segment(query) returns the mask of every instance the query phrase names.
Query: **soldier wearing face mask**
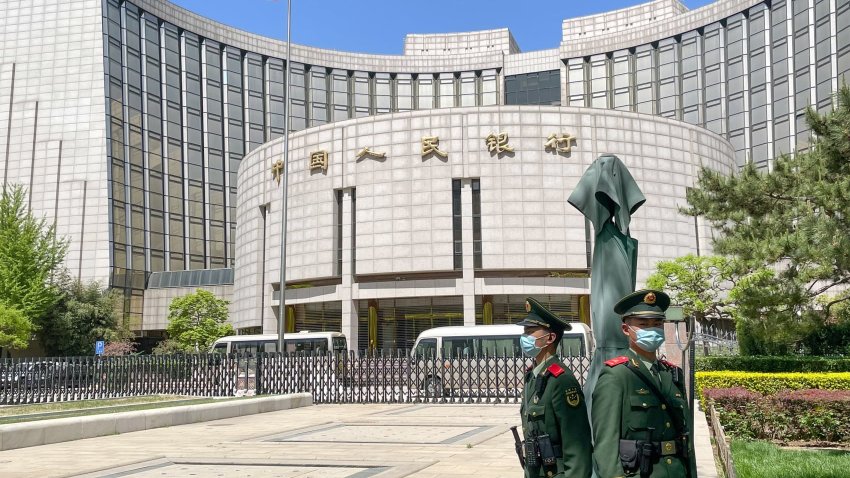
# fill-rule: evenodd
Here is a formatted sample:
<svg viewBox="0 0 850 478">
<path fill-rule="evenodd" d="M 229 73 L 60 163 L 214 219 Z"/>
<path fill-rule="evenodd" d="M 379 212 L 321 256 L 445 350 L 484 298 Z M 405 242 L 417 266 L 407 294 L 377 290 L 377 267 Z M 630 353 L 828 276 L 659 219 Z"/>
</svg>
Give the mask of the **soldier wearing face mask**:
<svg viewBox="0 0 850 478">
<path fill-rule="evenodd" d="M 525 374 L 522 402 L 520 409 L 524 440 L 520 441 L 514 429 L 518 453 L 526 478 L 590 478 L 592 471 L 592 454 L 591 435 L 585 400 L 580 386 L 573 374 L 557 355 L 557 349 L 565 330 L 570 327 L 568 322 L 548 310 L 532 298 L 526 300 L 527 317 L 517 324 L 524 326 L 524 333 L 521 338 L 521 346 L 525 357 L 534 358 L 534 366 Z"/>
<path fill-rule="evenodd" d="M 664 341 L 664 319 L 671 300 L 663 291 L 641 290 L 628 295 L 615 304 L 614 311 L 622 316 L 622 332 L 629 337 L 630 350 L 627 355 L 606 361 L 593 393 L 592 420 L 594 440 L 594 460 L 599 478 L 612 478 L 628 476 L 678 478 L 696 478 L 696 468 L 691 437 L 692 425 L 688 408 L 682 369 L 666 361 L 657 359 L 657 351 Z"/>
</svg>

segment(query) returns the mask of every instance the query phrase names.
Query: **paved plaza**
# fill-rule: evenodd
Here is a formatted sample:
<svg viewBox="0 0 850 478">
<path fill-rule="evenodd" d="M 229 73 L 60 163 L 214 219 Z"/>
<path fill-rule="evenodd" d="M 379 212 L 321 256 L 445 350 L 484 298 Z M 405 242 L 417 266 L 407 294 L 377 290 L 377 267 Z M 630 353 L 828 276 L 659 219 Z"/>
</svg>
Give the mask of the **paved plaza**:
<svg viewBox="0 0 850 478">
<path fill-rule="evenodd" d="M 4 478 L 42 477 L 133 478 L 221 477 L 378 478 L 403 477 L 521 477 L 509 427 L 518 423 L 518 405 L 389 405 L 321 405 L 192 424 L 0 452 L 0 474 Z M 701 463 L 700 478 L 715 477 L 704 418 L 695 432 L 698 457 Z"/>
</svg>

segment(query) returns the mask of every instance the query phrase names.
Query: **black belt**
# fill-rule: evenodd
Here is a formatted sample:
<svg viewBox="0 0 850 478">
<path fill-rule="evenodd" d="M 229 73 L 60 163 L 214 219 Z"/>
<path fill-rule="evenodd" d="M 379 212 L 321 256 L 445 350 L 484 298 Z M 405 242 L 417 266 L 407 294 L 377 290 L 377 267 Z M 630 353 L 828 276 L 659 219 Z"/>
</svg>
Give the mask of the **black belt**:
<svg viewBox="0 0 850 478">
<path fill-rule="evenodd" d="M 640 440 L 619 440 L 622 442 L 634 442 L 635 444 L 648 443 L 652 446 L 655 457 L 662 456 L 669 456 L 674 455 L 683 457 L 687 448 L 686 444 L 682 438 L 678 438 L 673 440 L 657 442 L 648 442 Z"/>
</svg>

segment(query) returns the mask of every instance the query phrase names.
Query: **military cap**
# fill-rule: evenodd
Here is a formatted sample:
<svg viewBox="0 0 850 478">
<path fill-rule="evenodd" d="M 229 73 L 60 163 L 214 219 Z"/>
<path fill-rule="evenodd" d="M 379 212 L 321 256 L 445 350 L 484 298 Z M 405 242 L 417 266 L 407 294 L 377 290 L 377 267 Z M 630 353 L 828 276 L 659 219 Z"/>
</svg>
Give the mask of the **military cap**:
<svg viewBox="0 0 850 478">
<path fill-rule="evenodd" d="M 557 332 L 571 329 L 571 325 L 566 320 L 551 312 L 533 298 L 527 298 L 525 305 L 528 315 L 521 321 L 516 324 L 517 325 L 532 327 L 538 326 L 547 328 Z"/>
<path fill-rule="evenodd" d="M 628 294 L 617 302 L 614 307 L 615 313 L 620 314 L 624 320 L 627 317 L 641 317 L 665 319 L 665 312 L 668 308 L 670 304 L 670 299 L 668 295 L 662 291 L 645 289 Z"/>
</svg>

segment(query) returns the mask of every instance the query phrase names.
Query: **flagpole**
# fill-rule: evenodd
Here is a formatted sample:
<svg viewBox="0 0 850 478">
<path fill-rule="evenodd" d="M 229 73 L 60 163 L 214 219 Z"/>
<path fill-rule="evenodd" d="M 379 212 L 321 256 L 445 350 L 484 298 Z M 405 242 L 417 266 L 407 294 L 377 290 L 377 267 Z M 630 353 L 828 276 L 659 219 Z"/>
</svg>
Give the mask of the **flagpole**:
<svg viewBox="0 0 850 478">
<path fill-rule="evenodd" d="M 285 94 L 284 129 L 283 170 L 283 177 L 281 191 L 282 199 L 280 227 L 280 257 L 279 292 L 280 290 L 278 313 L 278 333 L 277 348 L 278 352 L 284 352 L 285 315 L 286 252 L 286 248 L 288 197 L 288 180 L 289 134 L 290 100 L 291 96 L 290 92 L 291 22 L 291 8 L 292 0 L 287 0 L 287 32 L 285 70 Z"/>
</svg>

